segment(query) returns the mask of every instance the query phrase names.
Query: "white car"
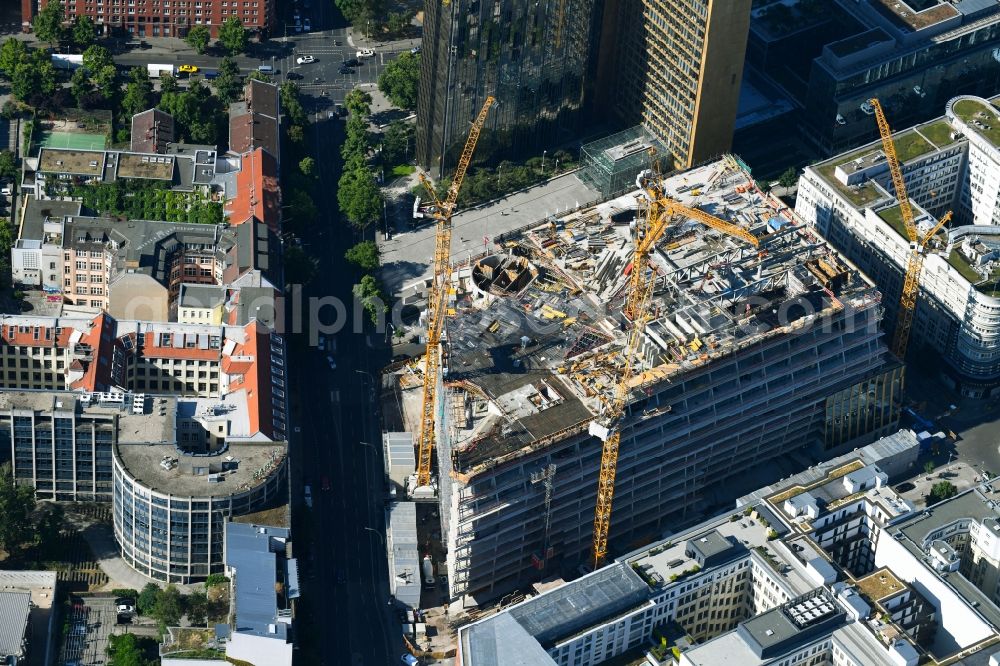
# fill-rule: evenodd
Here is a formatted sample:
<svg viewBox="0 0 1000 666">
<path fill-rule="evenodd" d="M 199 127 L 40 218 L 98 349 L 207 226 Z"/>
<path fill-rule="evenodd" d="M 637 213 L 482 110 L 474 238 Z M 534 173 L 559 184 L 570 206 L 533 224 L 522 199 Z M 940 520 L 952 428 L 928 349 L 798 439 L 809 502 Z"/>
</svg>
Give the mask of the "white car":
<svg viewBox="0 0 1000 666">
<path fill-rule="evenodd" d="M 361 58 L 374 57 L 375 53 L 374 49 L 361 49 L 357 51 L 356 56 L 357 58 Z"/>
<path fill-rule="evenodd" d="M 314 56 L 310 55 L 303 55 L 296 58 L 296 63 L 300 65 L 305 64 L 310 64 L 316 61 Z"/>
</svg>

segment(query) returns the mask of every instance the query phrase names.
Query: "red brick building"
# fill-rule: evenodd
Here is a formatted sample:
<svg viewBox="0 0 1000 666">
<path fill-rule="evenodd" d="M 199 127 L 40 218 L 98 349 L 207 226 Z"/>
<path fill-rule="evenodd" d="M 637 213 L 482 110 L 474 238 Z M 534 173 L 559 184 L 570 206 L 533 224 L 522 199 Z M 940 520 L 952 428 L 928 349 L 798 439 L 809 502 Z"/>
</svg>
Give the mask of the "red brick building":
<svg viewBox="0 0 1000 666">
<path fill-rule="evenodd" d="M 217 37 L 219 27 L 226 18 L 238 17 L 250 31 L 267 32 L 275 25 L 277 0 L 63 0 L 67 18 L 84 15 L 91 16 L 98 28 L 107 31 L 119 29 L 129 32 L 135 37 L 184 37 L 190 28 L 196 25 L 205 25 L 211 28 L 212 38 Z M 22 0 L 22 21 L 28 24 L 48 0 Z"/>
</svg>

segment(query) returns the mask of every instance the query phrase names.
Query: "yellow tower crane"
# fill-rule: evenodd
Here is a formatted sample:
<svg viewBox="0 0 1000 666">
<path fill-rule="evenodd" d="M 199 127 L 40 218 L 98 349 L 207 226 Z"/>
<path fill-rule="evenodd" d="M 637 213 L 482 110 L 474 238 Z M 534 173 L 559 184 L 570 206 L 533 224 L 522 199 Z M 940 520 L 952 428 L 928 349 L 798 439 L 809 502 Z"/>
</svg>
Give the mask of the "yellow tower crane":
<svg viewBox="0 0 1000 666">
<path fill-rule="evenodd" d="M 695 220 L 710 227 L 746 241 L 755 247 L 759 245 L 758 239 L 744 229 L 699 210 L 685 206 L 665 196 L 658 173 L 644 181 L 645 202 L 641 208 L 637 227 L 629 282 L 626 290 L 624 311 L 631 324 L 623 354 L 622 371 L 602 418 L 591 423 L 589 432 L 603 440 L 594 522 L 592 556 L 593 568 L 598 568 L 606 557 L 619 450 L 621 423 L 628 403 L 630 383 L 636 372 L 635 358 L 644 329 L 651 316 L 650 303 L 655 281 L 645 273 L 650 253 L 677 215 Z"/>
<path fill-rule="evenodd" d="M 910 244 L 910 251 L 905 272 L 896 325 L 890 349 L 901 360 L 905 359 L 910 332 L 918 298 L 922 266 L 926 255 L 925 251 L 930 241 L 937 233 L 952 217 L 952 212 L 948 211 L 929 232 L 921 236 L 916 227 L 894 144 L 891 131 L 878 98 L 872 98 L 868 102 L 873 108 L 899 206 L 900 213 Z"/>
<path fill-rule="evenodd" d="M 435 411 L 436 392 L 440 369 L 440 344 L 450 276 L 450 259 L 452 228 L 451 221 L 459 192 L 489 110 L 496 100 L 489 95 L 472 125 L 445 200 L 440 201 L 426 176 L 421 173 L 420 179 L 435 206 L 433 217 L 437 220 L 433 264 L 433 277 L 428 297 L 427 339 L 420 430 L 418 447 L 417 486 L 429 486 L 431 479 L 431 464 L 435 441 Z"/>
</svg>

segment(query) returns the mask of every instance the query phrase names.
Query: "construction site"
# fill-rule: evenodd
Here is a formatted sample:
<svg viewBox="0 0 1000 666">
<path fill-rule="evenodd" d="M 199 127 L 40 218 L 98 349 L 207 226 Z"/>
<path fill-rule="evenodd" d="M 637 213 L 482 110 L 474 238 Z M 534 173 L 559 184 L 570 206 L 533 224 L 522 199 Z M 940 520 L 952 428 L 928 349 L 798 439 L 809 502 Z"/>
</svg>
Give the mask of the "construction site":
<svg viewBox="0 0 1000 666">
<path fill-rule="evenodd" d="M 549 218 L 495 238 L 487 253 L 450 268 L 440 288 L 441 311 L 436 313 L 433 284 L 424 323 L 433 330 L 441 320 L 438 353 L 394 368 L 395 393 L 387 397 L 418 444 L 410 497 L 437 505 L 441 530 L 421 528 L 421 551 L 434 553 L 437 577 L 447 580 L 447 599 L 471 607 L 543 579 L 577 576 L 582 569 L 703 520 L 745 492 L 896 430 L 903 379 L 901 364 L 889 353 L 880 328 L 880 294 L 871 282 L 776 198 L 761 192 L 739 161 L 728 158 L 664 178 L 650 170 L 640 175 L 633 192 L 560 218 Z M 434 443 L 422 462 L 420 444 Z"/>
</svg>

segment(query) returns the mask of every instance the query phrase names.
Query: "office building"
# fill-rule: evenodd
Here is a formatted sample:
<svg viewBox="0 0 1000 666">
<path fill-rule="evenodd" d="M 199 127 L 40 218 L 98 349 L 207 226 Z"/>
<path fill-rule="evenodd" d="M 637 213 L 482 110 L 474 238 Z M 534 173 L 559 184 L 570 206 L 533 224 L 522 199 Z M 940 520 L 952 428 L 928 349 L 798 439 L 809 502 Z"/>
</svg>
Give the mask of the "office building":
<svg viewBox="0 0 1000 666">
<path fill-rule="evenodd" d="M 628 653 L 645 652 L 662 661 L 665 654 L 683 666 L 838 664 L 844 666 L 910 666 L 925 658 L 958 663 L 983 664 L 998 650 L 1000 609 L 961 570 L 975 571 L 973 551 L 989 544 L 963 548 L 976 528 L 991 530 L 996 514 L 992 490 L 985 486 L 920 512 L 890 489 L 884 468 L 902 472 L 917 459 L 917 440 L 911 432 L 902 433 L 832 460 L 739 499 L 736 513 L 727 513 L 623 556 L 610 565 L 459 629 L 459 665 L 477 666 L 508 663 L 569 666 L 597 665 Z M 861 543 L 872 556 L 848 562 L 841 554 Z"/>
<path fill-rule="evenodd" d="M 630 410 L 622 431 L 610 540 L 612 553 L 670 527 L 696 521 L 707 504 L 722 504 L 748 468 L 793 455 L 810 456 L 860 444 L 896 429 L 902 372 L 888 354 L 878 328 L 880 295 L 865 277 L 778 201 L 748 189 L 747 176 L 734 160 L 722 160 L 665 179 L 666 195 L 726 218 L 759 240 L 759 247 L 679 217 L 650 258 L 656 287 L 650 308 L 654 314 L 639 344 Z M 534 576 L 584 562 L 590 549 L 601 444 L 589 431 L 602 410 L 602 396 L 616 383 L 626 337 L 620 307 L 633 251 L 629 224 L 635 217 L 635 193 L 495 239 L 501 251 L 455 269 L 455 315 L 448 318 L 442 365 L 449 371 L 438 393 L 438 489 L 450 595 L 485 599 L 527 582 Z M 419 424 L 420 391 L 400 390 L 407 424 Z M 409 377 L 400 375 L 402 386 L 414 386 Z"/>
<path fill-rule="evenodd" d="M 185 37 L 192 27 L 201 25 L 209 28 L 213 38 L 218 37 L 218 29 L 227 18 L 238 18 L 247 29 L 264 35 L 276 27 L 277 15 L 277 0 L 247 0 L 227 3 L 221 0 L 142 0 L 128 4 L 111 0 L 64 0 L 63 5 L 66 16 L 71 20 L 76 16 L 89 16 L 101 32 L 107 34 L 118 31 L 125 31 L 132 37 Z M 22 24 L 28 29 L 32 20 L 49 0 L 21 0 Z"/>
<path fill-rule="evenodd" d="M 754 3 L 747 57 L 751 68 L 780 84 L 802 108 L 799 118 L 801 138 L 822 155 L 834 155 L 879 136 L 869 99 L 878 97 L 897 126 L 906 126 L 934 118 L 948 99 L 959 94 L 992 95 L 1000 88 L 1000 65 L 994 52 L 1000 29 L 1000 4 L 978 0 L 802 0 L 795 2 Z"/>
<path fill-rule="evenodd" d="M 750 17 L 751 0 L 622 0 L 618 5 L 616 46 L 618 50 L 614 79 L 615 94 L 611 102 L 619 115 L 632 125 L 640 123 L 666 146 L 671 162 L 665 168 L 685 169 L 718 157 L 730 150 L 737 112 Z"/>
<path fill-rule="evenodd" d="M 589 90 L 594 86 L 594 63 L 603 11 L 601 2 L 594 0 L 540 4 L 519 0 L 503 0 L 495 5 L 460 0 L 450 3 L 429 3 L 424 9 L 421 75 L 417 111 L 416 162 L 438 177 L 451 174 L 466 138 L 470 122 L 476 117 L 487 96 L 493 95 L 498 102 L 491 111 L 476 151 L 478 160 L 539 155 L 542 149 L 577 139 Z"/>
<path fill-rule="evenodd" d="M 992 101 L 965 95 L 947 102 L 944 117 L 895 133 L 894 139 L 918 226 L 924 232 L 947 211 L 954 211 L 953 221 L 930 247 L 922 268 L 920 296 L 911 333 L 910 348 L 941 357 L 943 378 L 966 397 L 989 397 L 1000 387 L 1000 327 L 995 314 L 1000 308 L 997 280 L 1000 275 L 1000 226 L 1000 142 L 995 128 L 1000 125 L 1000 114 Z M 800 180 L 795 212 L 829 240 L 876 281 L 885 296 L 886 324 L 893 326 L 910 248 L 880 141 L 808 167 Z"/>
</svg>

